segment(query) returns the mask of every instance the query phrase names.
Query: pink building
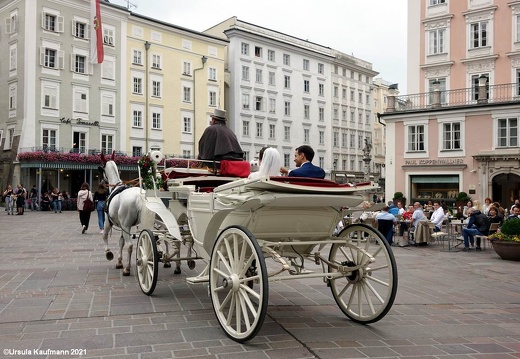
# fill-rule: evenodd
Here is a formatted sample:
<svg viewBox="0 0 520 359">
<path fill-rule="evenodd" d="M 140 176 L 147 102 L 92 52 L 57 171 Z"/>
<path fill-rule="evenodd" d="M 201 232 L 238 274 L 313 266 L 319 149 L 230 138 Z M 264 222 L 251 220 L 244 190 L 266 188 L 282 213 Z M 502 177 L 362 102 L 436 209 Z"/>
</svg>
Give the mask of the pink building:
<svg viewBox="0 0 520 359">
<path fill-rule="evenodd" d="M 518 122 L 520 115 L 520 1 L 496 0 L 409 0 L 408 77 L 408 90 L 411 95 L 391 97 L 388 110 L 380 117 L 386 125 L 387 148 L 386 165 L 386 198 L 391 198 L 396 191 L 404 192 L 409 202 L 418 200 L 422 202 L 437 198 L 453 205 L 458 192 L 465 191 L 473 199 L 483 203 L 486 196 L 507 206 L 520 196 L 520 151 L 518 141 Z"/>
</svg>

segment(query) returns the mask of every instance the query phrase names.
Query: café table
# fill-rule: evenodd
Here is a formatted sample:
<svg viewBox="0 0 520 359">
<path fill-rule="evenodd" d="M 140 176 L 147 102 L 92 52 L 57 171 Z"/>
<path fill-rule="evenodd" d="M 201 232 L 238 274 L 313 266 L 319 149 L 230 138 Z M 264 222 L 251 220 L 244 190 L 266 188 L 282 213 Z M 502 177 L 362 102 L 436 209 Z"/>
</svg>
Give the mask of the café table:
<svg viewBox="0 0 520 359">
<path fill-rule="evenodd" d="M 459 240 L 457 238 L 459 235 L 462 236 L 462 230 L 466 225 L 467 223 L 463 220 L 451 219 L 451 220 L 448 227 L 449 239 L 454 241 L 455 245 L 451 246 L 451 250 L 453 251 L 458 248 L 463 244 L 463 241 L 459 241 L 459 244 L 455 242 Z"/>
</svg>

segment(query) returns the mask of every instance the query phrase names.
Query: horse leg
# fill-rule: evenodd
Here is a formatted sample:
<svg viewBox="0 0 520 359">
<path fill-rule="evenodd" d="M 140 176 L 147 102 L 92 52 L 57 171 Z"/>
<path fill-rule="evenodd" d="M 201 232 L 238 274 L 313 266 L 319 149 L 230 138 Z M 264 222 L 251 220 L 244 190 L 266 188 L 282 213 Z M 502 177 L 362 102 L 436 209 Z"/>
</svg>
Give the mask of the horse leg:
<svg viewBox="0 0 520 359">
<path fill-rule="evenodd" d="M 108 247 L 108 234 L 112 227 L 108 220 L 105 224 L 103 235 L 103 240 L 105 244 L 105 251 L 106 259 L 110 261 L 113 260 L 114 256 L 112 252 Z"/>
<path fill-rule="evenodd" d="M 133 250 L 133 245 L 131 242 L 128 247 L 128 261 L 127 265 L 124 269 L 123 272 L 123 276 L 128 276 L 130 275 L 131 267 L 131 258 Z"/>
<path fill-rule="evenodd" d="M 123 267 L 122 254 L 125 241 L 123 233 L 122 233 L 120 238 L 119 241 L 119 254 L 116 265 L 116 269 L 122 269 Z"/>
<path fill-rule="evenodd" d="M 169 258 L 169 247 L 167 242 L 165 240 L 164 242 L 165 250 L 165 254 L 163 254 L 163 258 L 166 258 L 166 261 L 164 263 L 164 268 L 171 268 L 171 264 Z"/>
</svg>

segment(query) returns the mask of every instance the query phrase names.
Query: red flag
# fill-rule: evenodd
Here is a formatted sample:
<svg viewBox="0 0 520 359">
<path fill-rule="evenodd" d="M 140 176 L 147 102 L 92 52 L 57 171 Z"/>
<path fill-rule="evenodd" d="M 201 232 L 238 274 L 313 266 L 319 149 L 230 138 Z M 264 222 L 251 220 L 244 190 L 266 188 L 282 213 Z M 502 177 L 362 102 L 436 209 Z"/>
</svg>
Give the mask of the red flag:
<svg viewBox="0 0 520 359">
<path fill-rule="evenodd" d="M 90 62 L 93 63 L 102 63 L 104 58 L 103 38 L 103 34 L 101 21 L 100 6 L 99 0 L 91 0 L 90 12 L 91 30 L 91 47 L 90 51 L 91 55 Z"/>
</svg>

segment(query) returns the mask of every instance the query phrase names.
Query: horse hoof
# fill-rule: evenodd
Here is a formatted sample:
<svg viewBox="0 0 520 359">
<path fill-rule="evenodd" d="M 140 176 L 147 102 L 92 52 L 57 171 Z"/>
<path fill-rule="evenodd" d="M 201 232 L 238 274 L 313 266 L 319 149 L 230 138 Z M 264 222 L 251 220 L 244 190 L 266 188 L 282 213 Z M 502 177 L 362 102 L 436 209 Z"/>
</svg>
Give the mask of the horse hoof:
<svg viewBox="0 0 520 359">
<path fill-rule="evenodd" d="M 171 268 L 171 263 L 167 262 L 165 262 L 163 267 L 166 268 Z"/>
<path fill-rule="evenodd" d="M 130 271 L 123 271 L 122 275 L 123 273 L 123 276 L 130 276 Z"/>
<path fill-rule="evenodd" d="M 114 256 L 112 252 L 111 251 L 107 251 L 106 254 L 106 259 L 109 261 L 113 260 Z"/>
<path fill-rule="evenodd" d="M 176 268 L 174 271 L 174 274 L 180 274 L 181 273 L 181 269 L 180 268 Z"/>
<path fill-rule="evenodd" d="M 117 269 L 122 269 L 123 267 L 123 265 L 122 264 L 118 264 L 114 267 Z"/>
</svg>

